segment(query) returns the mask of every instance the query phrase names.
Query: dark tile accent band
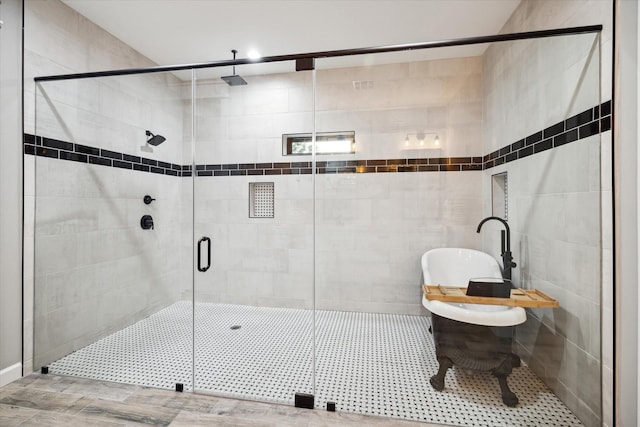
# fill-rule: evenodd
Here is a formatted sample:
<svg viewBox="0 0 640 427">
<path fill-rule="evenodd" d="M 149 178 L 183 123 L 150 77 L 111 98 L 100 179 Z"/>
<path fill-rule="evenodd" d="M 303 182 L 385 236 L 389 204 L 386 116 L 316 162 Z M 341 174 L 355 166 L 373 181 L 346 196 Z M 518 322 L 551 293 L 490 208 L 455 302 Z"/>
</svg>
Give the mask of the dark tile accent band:
<svg viewBox="0 0 640 427">
<path fill-rule="evenodd" d="M 42 146 L 46 147 L 53 148 L 61 149 L 69 151 L 73 151 L 73 144 L 68 142 L 58 140 L 44 137 L 43 139 L 42 137 Z"/>
<path fill-rule="evenodd" d="M 103 149 L 24 134 L 24 153 L 92 164 L 174 176 L 191 176 L 192 165 L 178 165 L 119 152 Z M 482 157 L 448 157 L 442 158 L 382 159 L 360 160 L 316 161 L 317 174 L 350 173 L 375 173 L 404 172 L 482 170 Z M 218 164 L 195 164 L 196 176 L 201 177 L 220 176 L 295 175 L 312 173 L 312 162 L 293 162 Z M 422 165 L 435 165 L 432 167 L 426 167 Z"/>
<path fill-rule="evenodd" d="M 27 154 L 96 165 L 174 176 L 191 176 L 191 165 L 179 165 L 128 154 L 90 146 L 79 144 L 28 134 L 23 134 L 23 153 Z"/>
<path fill-rule="evenodd" d="M 506 145 L 484 156 L 430 158 L 317 161 L 315 165 L 318 174 L 427 172 L 480 171 L 520 159 L 610 130 L 611 126 L 611 100 L 589 109 L 543 129 L 515 142 Z M 27 154 L 91 164 L 180 177 L 192 177 L 193 164 L 181 165 L 69 142 L 24 133 L 23 140 L 23 153 Z M 312 173 L 313 162 L 295 161 L 293 162 L 214 164 L 195 164 L 196 176 L 298 175 Z"/>
<path fill-rule="evenodd" d="M 100 157 L 100 150 L 97 148 L 75 144 L 75 148 L 74 151 L 78 153 L 91 154 L 89 155 L 96 156 Z"/>
<path fill-rule="evenodd" d="M 600 105 L 584 111 L 530 135 L 523 139 L 505 146 L 483 157 L 483 169 L 489 169 L 498 165 L 511 162 L 538 153 L 589 137 L 611 129 L 611 100 Z"/>
<path fill-rule="evenodd" d="M 113 166 L 116 167 L 126 169 L 133 169 L 133 164 L 129 162 L 125 162 L 113 159 Z"/>
<path fill-rule="evenodd" d="M 81 162 L 87 163 L 87 155 L 83 154 L 80 154 L 61 150 L 59 154 L 59 158 L 63 160 L 67 160 Z"/>
<path fill-rule="evenodd" d="M 96 156 L 90 156 L 89 159 L 89 163 L 94 164 L 106 166 L 112 166 L 112 160 L 103 158 Z M 138 165 L 141 166 L 143 165 Z"/>
<path fill-rule="evenodd" d="M 543 132 L 539 131 L 525 138 L 525 144 L 528 146 L 533 144 L 542 140 L 543 136 Z"/>
<path fill-rule="evenodd" d="M 116 152 L 104 149 L 101 149 L 101 157 L 105 157 L 115 159 L 121 160 L 123 158 L 123 154 L 121 153 Z"/>
</svg>

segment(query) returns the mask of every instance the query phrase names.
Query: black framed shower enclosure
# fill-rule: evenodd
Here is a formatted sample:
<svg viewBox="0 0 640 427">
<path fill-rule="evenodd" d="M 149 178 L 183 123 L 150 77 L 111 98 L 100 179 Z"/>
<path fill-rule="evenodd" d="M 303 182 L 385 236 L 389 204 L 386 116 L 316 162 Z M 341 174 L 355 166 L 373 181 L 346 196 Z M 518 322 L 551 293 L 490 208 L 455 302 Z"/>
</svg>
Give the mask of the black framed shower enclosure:
<svg viewBox="0 0 640 427">
<path fill-rule="evenodd" d="M 520 287 L 541 288 L 561 301 L 561 311 L 531 310 L 515 341 L 533 391 L 504 421 L 515 422 L 547 392 L 571 421 L 598 422 L 601 416 L 602 234 L 601 204 L 606 203 L 600 160 L 608 151 L 600 136 L 611 128 L 611 101 L 600 99 L 600 25 L 385 46 L 173 65 L 36 77 L 35 133 L 24 135 L 26 166 L 34 175 L 34 367 L 46 366 L 56 373 L 224 396 L 448 424 L 462 422 L 428 406 L 423 399 L 434 367 L 427 314 L 421 303 L 420 255 L 434 247 L 470 247 L 498 256 L 499 233 L 488 224 L 482 236 L 474 232 L 478 222 L 492 210 L 491 176 L 508 173 L 509 191 L 501 199 L 509 209 L 515 261 L 514 280 Z M 458 372 L 455 393 L 462 404 L 485 406 L 483 393 Z M 284 135 L 310 134 L 311 154 L 283 150 Z M 351 146 L 343 150 L 317 150 L 317 135 L 333 144 L 332 135 L 349 135 Z M 585 272 L 572 275 L 553 266 L 554 257 L 577 267 L 578 260 L 595 260 Z M 233 67 L 248 84 L 229 86 L 220 78 Z M 463 56 L 458 49 L 471 45 L 485 45 L 482 56 Z M 148 137 L 162 134 L 162 144 L 151 144 Z"/>
</svg>

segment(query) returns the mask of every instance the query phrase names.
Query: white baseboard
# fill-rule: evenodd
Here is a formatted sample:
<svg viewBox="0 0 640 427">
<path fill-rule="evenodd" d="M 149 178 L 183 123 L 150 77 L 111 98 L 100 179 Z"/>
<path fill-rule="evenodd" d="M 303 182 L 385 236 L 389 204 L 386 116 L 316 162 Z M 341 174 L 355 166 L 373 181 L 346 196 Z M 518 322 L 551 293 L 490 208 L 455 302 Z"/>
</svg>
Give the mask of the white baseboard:
<svg viewBox="0 0 640 427">
<path fill-rule="evenodd" d="M 4 369 L 0 370 L 0 387 L 8 384 L 22 377 L 22 363 L 17 363 Z"/>
</svg>

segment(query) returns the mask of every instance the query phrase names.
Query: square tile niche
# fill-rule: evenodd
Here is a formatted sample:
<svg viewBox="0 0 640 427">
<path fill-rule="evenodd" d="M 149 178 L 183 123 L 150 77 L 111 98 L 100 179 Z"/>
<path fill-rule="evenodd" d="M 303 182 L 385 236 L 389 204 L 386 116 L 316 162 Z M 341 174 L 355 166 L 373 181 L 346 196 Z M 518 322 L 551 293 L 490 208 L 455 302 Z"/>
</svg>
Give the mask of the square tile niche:
<svg viewBox="0 0 640 427">
<path fill-rule="evenodd" d="M 249 185 L 249 218 L 274 218 L 274 182 L 251 182 Z"/>
<path fill-rule="evenodd" d="M 491 183 L 492 187 L 492 215 L 508 221 L 508 181 L 507 172 L 503 172 L 492 175 Z"/>
</svg>

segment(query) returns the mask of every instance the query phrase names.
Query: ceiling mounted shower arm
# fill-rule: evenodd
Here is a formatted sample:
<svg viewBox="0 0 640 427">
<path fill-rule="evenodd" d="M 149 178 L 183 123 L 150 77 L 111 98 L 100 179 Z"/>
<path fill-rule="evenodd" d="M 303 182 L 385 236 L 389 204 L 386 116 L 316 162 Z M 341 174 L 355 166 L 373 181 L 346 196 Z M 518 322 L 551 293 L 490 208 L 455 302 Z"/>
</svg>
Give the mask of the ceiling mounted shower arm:
<svg viewBox="0 0 640 427">
<path fill-rule="evenodd" d="M 233 75 L 236 75 L 236 71 L 235 69 L 236 63 L 235 65 L 237 51 L 236 49 L 232 49 L 231 51 L 233 55 L 233 59 L 234 63 L 232 67 Z"/>
<path fill-rule="evenodd" d="M 235 65 L 236 67 L 236 58 L 237 50 L 232 48 L 233 58 L 232 64 L 233 70 L 233 74 L 229 76 L 222 76 L 221 79 L 226 82 L 230 86 L 236 86 L 247 85 L 247 82 L 240 76 L 236 74 Z"/>
</svg>

